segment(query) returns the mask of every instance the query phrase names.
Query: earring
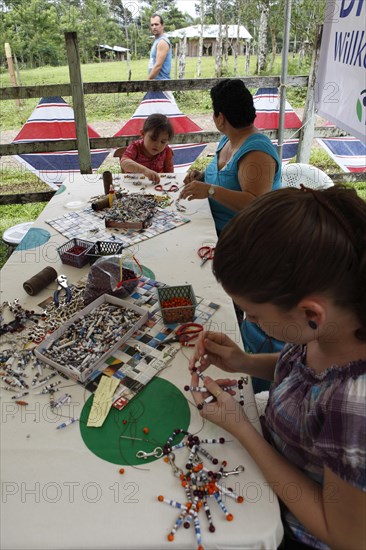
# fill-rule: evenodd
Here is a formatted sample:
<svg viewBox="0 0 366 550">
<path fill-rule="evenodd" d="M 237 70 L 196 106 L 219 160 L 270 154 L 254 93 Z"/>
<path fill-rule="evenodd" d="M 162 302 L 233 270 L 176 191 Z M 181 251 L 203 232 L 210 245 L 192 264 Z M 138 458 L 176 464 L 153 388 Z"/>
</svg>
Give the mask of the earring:
<svg viewBox="0 0 366 550">
<path fill-rule="evenodd" d="M 317 323 L 315 321 L 311 320 L 309 320 L 308 323 L 309 327 L 314 330 L 316 330 L 318 327 Z"/>
</svg>

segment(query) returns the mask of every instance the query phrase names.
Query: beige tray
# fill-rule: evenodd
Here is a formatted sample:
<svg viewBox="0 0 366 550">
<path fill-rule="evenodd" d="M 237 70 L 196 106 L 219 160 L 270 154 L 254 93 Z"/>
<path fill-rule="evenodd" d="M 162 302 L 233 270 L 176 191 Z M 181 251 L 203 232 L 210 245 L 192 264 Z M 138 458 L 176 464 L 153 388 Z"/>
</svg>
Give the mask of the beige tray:
<svg viewBox="0 0 366 550">
<path fill-rule="evenodd" d="M 148 312 L 144 309 L 130 302 L 105 294 L 104 294 L 73 316 L 63 325 L 46 338 L 35 348 L 34 352 L 37 358 L 73 379 L 80 382 L 84 382 L 89 379 L 94 371 L 116 350 L 139 328 L 148 320 Z M 92 310 L 98 307 L 105 302 L 127 309 L 131 309 L 141 314 L 141 317 L 133 327 L 127 332 L 106 352 L 94 363 L 82 372 L 72 366 L 61 365 L 45 356 L 43 352 L 49 348 L 65 333 L 69 326 L 81 317 L 86 315 Z"/>
</svg>

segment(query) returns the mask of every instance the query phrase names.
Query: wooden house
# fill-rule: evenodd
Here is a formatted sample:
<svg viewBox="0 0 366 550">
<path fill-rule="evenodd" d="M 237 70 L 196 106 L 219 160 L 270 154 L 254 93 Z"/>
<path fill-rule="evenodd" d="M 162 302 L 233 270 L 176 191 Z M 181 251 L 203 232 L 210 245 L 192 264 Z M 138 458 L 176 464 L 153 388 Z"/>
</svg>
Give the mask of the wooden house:
<svg viewBox="0 0 366 550">
<path fill-rule="evenodd" d="M 187 37 L 187 46 L 186 55 L 189 57 L 198 57 L 199 49 L 199 39 L 201 31 L 201 25 L 194 25 L 172 31 L 165 34 L 174 42 L 182 40 Z M 222 40 L 228 38 L 229 46 L 229 56 L 233 48 L 237 43 L 239 47 L 238 52 L 239 55 L 245 54 L 245 45 L 249 43 L 252 37 L 243 25 L 222 25 Z M 217 40 L 219 33 L 219 25 L 211 24 L 213 25 L 203 25 L 203 55 L 208 56 L 216 56 Z"/>
</svg>

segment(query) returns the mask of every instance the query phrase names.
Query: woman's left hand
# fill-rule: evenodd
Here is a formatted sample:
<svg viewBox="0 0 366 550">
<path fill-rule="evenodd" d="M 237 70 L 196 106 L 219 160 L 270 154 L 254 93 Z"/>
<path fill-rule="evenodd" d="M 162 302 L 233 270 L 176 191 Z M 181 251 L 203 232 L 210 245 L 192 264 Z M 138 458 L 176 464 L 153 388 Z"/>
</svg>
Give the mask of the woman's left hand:
<svg viewBox="0 0 366 550">
<path fill-rule="evenodd" d="M 231 433 L 235 433 L 238 429 L 240 424 L 249 421 L 240 403 L 231 396 L 236 392 L 232 390 L 228 391 L 223 390 L 221 386 L 227 386 L 232 385 L 234 381 L 229 379 L 220 379 L 216 381 L 206 376 L 204 379 L 204 384 L 208 391 L 207 393 L 192 392 L 192 396 L 197 406 L 199 405 L 200 411 L 202 417 L 216 424 Z M 191 381 L 192 386 L 197 386 L 199 383 L 199 379 L 196 373 L 193 371 Z M 205 404 L 204 399 L 210 394 L 215 397 L 215 400 Z"/>
<path fill-rule="evenodd" d="M 189 201 L 196 199 L 204 199 L 208 198 L 208 191 L 211 185 L 197 180 L 193 180 L 192 182 L 186 184 L 182 190 L 180 194 L 180 199 L 186 199 Z"/>
</svg>

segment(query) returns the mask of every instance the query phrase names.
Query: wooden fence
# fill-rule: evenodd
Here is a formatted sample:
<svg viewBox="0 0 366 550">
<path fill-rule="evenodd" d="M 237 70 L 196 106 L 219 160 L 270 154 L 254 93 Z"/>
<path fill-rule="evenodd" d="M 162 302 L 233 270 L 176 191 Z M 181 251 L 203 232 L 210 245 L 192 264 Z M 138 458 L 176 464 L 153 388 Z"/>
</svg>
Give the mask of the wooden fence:
<svg viewBox="0 0 366 550">
<path fill-rule="evenodd" d="M 193 79 L 154 81 L 145 80 L 141 81 L 127 81 L 82 83 L 81 70 L 76 33 L 65 33 L 67 54 L 69 67 L 70 83 L 64 84 L 13 87 L 0 88 L 0 100 L 10 100 L 59 96 L 72 96 L 77 139 L 60 141 L 50 141 L 0 145 L 0 156 L 15 155 L 30 153 L 52 152 L 78 150 L 81 173 L 87 174 L 92 172 L 90 151 L 95 149 L 124 147 L 141 136 L 129 136 L 88 138 L 87 121 L 85 112 L 84 99 L 84 94 L 126 93 L 156 91 L 166 91 L 177 90 L 181 91 L 208 90 L 220 80 L 216 78 L 208 79 Z M 200 132 L 194 133 L 176 134 L 171 143 L 203 143 L 218 142 L 221 136 L 220 132 Z M 242 78 L 248 88 L 269 87 L 278 88 L 281 84 L 280 77 L 246 77 Z M 53 192 L 33 194 L 28 199 L 24 194 L 10 195 L 0 195 L 0 204 L 6 204 L 24 202 L 34 202 L 40 196 L 46 201 Z M 314 138 L 339 137 L 349 135 L 340 129 L 322 126 L 314 128 Z M 330 175 L 334 182 L 355 181 L 364 181 L 365 174 L 348 174 L 343 173 Z M 310 79 L 306 76 L 287 76 L 286 87 L 307 87 Z M 301 139 L 302 129 L 293 128 L 284 130 L 283 139 Z M 278 130 L 263 130 L 270 139 L 278 139 Z"/>
</svg>

